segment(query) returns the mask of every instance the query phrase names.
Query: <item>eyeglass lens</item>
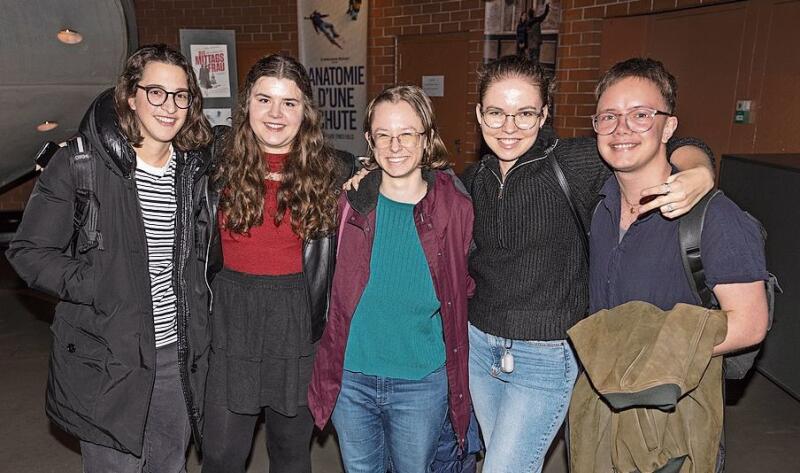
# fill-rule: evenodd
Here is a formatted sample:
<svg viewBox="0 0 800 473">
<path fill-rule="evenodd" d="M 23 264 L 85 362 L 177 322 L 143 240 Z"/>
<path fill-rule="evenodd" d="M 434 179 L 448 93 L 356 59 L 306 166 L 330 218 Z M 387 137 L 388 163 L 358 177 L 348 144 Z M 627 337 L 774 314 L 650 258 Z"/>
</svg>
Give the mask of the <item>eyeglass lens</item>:
<svg viewBox="0 0 800 473">
<path fill-rule="evenodd" d="M 489 109 L 483 112 L 484 123 L 491 128 L 499 128 L 503 127 L 508 117 L 512 117 L 513 122 L 518 129 L 529 129 L 535 126 L 540 118 L 541 114 L 533 111 L 524 111 L 513 114 L 507 114 L 500 110 Z"/>
<path fill-rule="evenodd" d="M 624 114 L 606 113 L 602 113 L 595 116 L 593 122 L 595 130 L 598 134 L 605 135 L 613 133 L 617 129 L 619 122 L 619 117 L 625 116 L 626 125 L 632 132 L 639 133 L 643 133 L 649 131 L 652 127 L 655 121 L 655 116 L 660 113 L 656 110 L 646 109 L 633 109 Z"/>
<path fill-rule="evenodd" d="M 416 147 L 419 141 L 420 133 L 403 133 L 396 136 L 381 134 L 376 134 L 373 138 L 376 147 L 383 149 L 391 147 L 392 140 L 396 138 L 400 146 L 406 148 L 411 148 Z"/>
<path fill-rule="evenodd" d="M 146 91 L 146 95 L 149 103 L 154 106 L 160 106 L 164 104 L 170 95 L 172 95 L 174 103 L 178 108 L 185 109 L 189 107 L 191 103 L 191 96 L 188 91 L 167 92 L 167 91 L 159 87 L 141 87 Z"/>
</svg>

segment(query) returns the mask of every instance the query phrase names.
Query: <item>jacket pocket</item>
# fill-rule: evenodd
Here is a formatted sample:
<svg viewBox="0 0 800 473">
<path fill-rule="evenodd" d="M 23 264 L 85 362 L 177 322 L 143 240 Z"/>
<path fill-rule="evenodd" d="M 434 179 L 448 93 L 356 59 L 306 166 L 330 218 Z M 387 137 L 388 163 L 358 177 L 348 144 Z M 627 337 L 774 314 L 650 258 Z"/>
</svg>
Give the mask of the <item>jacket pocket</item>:
<svg viewBox="0 0 800 473">
<path fill-rule="evenodd" d="M 74 326 L 57 315 L 51 328 L 54 338 L 51 356 L 49 392 L 60 405 L 79 414 L 92 418 L 95 411 L 100 391 L 109 378 L 107 364 L 109 349 L 102 339 L 79 327 Z"/>
</svg>

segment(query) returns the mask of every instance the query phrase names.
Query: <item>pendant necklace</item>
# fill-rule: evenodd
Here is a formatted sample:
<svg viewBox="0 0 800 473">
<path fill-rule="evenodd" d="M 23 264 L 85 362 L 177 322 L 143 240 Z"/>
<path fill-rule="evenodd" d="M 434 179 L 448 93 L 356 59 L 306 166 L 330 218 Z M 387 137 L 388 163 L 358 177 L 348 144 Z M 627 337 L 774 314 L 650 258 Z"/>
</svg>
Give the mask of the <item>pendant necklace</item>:
<svg viewBox="0 0 800 473">
<path fill-rule="evenodd" d="M 633 205 L 627 198 L 624 193 L 620 190 L 620 194 L 622 197 L 625 203 L 629 208 L 630 215 L 631 214 L 637 214 L 641 204 L 642 203 Z"/>
</svg>

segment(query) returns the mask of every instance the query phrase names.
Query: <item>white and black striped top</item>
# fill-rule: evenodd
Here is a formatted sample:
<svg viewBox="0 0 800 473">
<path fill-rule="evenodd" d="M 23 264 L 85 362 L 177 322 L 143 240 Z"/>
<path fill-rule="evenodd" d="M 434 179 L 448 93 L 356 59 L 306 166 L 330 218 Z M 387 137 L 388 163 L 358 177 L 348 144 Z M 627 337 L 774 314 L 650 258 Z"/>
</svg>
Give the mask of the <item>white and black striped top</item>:
<svg viewBox="0 0 800 473">
<path fill-rule="evenodd" d="M 135 177 L 144 223 L 148 252 L 148 260 L 155 331 L 156 348 L 171 344 L 177 340 L 176 317 L 177 313 L 176 298 L 173 286 L 173 257 L 175 234 L 176 200 L 175 177 L 176 161 L 173 149 L 168 165 L 160 168 L 149 165 L 137 157 L 137 170 Z"/>
</svg>

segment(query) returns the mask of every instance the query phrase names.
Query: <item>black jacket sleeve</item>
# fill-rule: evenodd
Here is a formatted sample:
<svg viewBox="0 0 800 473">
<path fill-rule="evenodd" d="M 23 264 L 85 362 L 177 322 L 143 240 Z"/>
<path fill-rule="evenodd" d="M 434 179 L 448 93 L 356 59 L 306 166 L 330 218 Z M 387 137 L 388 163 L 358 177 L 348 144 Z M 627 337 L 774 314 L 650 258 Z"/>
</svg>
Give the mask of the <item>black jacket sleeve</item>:
<svg viewBox="0 0 800 473">
<path fill-rule="evenodd" d="M 83 304 L 92 304 L 94 299 L 95 283 L 92 268 L 88 262 L 72 257 L 66 249 L 73 232 L 73 224 L 75 193 L 70 170 L 69 148 L 60 149 L 39 177 L 28 202 L 20 225 L 6 252 L 7 258 L 20 277 L 32 288 L 57 297 L 62 300 Z"/>
</svg>

